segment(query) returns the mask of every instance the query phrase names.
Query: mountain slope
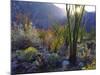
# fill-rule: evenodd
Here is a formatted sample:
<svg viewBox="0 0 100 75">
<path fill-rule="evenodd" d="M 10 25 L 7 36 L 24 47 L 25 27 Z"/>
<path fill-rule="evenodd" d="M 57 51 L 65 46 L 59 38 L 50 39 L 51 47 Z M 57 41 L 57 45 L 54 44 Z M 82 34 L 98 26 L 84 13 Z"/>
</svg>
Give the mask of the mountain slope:
<svg viewBox="0 0 100 75">
<path fill-rule="evenodd" d="M 48 26 L 54 24 L 52 23 L 57 22 L 62 23 L 62 19 L 66 16 L 65 15 L 61 9 L 57 7 L 50 3 L 46 3 L 32 2 L 28 2 L 16 1 L 12 1 L 12 6 L 11 7 L 12 11 L 11 9 L 12 17 L 12 21 L 16 21 L 16 17 L 15 16 L 19 13 L 26 14 L 26 15 L 30 14 L 30 18 L 32 21 L 35 26 L 36 24 L 36 27 L 40 28 L 44 27 L 42 28 L 47 28 Z"/>
<path fill-rule="evenodd" d="M 16 16 L 21 13 L 22 14 L 28 15 L 33 24 L 34 25 L 38 28 L 42 28 L 46 29 L 50 26 L 55 23 L 60 23 L 61 25 L 65 24 L 66 20 L 66 16 L 65 15 L 67 14 L 63 13 L 63 10 L 57 7 L 51 3 L 34 2 L 19 1 L 12 1 L 11 8 L 11 12 L 12 22 L 16 21 Z M 82 26 L 85 22 L 86 28 L 87 29 L 85 30 L 90 31 L 91 27 L 94 27 L 95 29 L 96 21 L 96 13 L 94 12 L 85 12 L 83 19 L 83 21 Z M 19 23 L 22 21 L 20 20 L 17 22 Z"/>
</svg>

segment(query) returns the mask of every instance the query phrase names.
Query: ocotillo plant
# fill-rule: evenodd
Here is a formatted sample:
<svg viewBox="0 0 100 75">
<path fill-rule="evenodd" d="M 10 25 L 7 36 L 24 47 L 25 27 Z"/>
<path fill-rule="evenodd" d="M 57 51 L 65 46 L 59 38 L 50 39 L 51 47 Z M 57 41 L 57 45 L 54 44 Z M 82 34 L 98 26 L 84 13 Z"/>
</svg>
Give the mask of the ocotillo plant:
<svg viewBox="0 0 100 75">
<path fill-rule="evenodd" d="M 70 54 L 69 59 L 71 64 L 74 65 L 76 64 L 76 55 L 77 47 L 77 43 L 79 31 L 80 26 L 83 15 L 84 11 L 84 6 L 74 5 L 76 6 L 73 5 L 69 6 L 71 5 L 66 5 L 67 18 L 68 32 L 69 37 L 66 37 L 70 40 L 68 41 L 70 48 Z M 72 29 L 71 25 L 72 27 L 72 23 L 70 23 L 74 20 L 71 20 L 71 11 L 75 13 L 73 14 L 75 15 L 73 15 L 75 19 L 74 23 L 75 21 L 75 24 Z M 72 9 L 70 8 L 74 7 L 75 11 L 72 11 Z"/>
</svg>

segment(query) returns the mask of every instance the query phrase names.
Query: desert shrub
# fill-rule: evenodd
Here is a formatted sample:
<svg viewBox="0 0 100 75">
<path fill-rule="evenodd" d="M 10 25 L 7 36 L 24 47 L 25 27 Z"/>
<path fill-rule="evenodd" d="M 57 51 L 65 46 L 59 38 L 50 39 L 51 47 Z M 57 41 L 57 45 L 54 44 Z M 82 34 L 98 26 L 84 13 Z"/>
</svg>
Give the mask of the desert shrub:
<svg viewBox="0 0 100 75">
<path fill-rule="evenodd" d="M 81 68 L 84 70 L 89 70 L 96 69 L 96 60 L 94 58 L 91 64 L 87 64 L 87 65 Z"/>
<path fill-rule="evenodd" d="M 53 69 L 60 66 L 61 64 L 60 63 L 60 59 L 61 59 L 59 55 L 55 53 L 52 53 L 48 58 L 48 65 L 50 69 Z"/>
<path fill-rule="evenodd" d="M 63 32 L 64 34 L 64 28 L 59 25 L 60 24 L 56 24 L 54 25 L 53 26 L 53 32 L 54 36 L 51 43 L 51 49 L 55 51 L 53 52 L 58 52 L 56 51 L 60 49 L 59 48 L 63 45 L 64 41 Z"/>
<path fill-rule="evenodd" d="M 12 30 L 11 38 L 11 42 L 12 50 L 18 50 L 27 48 L 31 46 L 35 46 L 33 45 L 38 44 L 39 45 L 40 44 L 40 40 L 38 36 L 38 32 L 36 32 L 33 34 L 32 30 L 30 33 L 26 33 L 22 30 L 21 29 L 16 31 L 14 30 Z M 36 34 L 36 35 L 35 36 L 35 34 Z"/>
<path fill-rule="evenodd" d="M 30 46 L 32 46 L 32 42 L 27 38 L 25 37 L 21 37 L 19 38 L 15 41 L 12 41 L 12 50 L 17 50 L 24 49 Z"/>
<path fill-rule="evenodd" d="M 39 34 L 39 38 L 44 41 L 45 35 L 47 34 L 43 31 L 38 31 Z"/>
<path fill-rule="evenodd" d="M 17 50 L 15 54 L 16 56 L 20 56 L 24 54 L 25 53 L 21 50 Z"/>
<path fill-rule="evenodd" d="M 60 38 L 54 38 L 52 41 L 51 46 L 51 50 L 54 50 L 52 51 L 57 52 L 57 49 L 58 51 L 63 44 L 63 40 L 64 41 L 63 37 L 58 37 Z"/>
<path fill-rule="evenodd" d="M 25 59 L 30 61 L 31 59 L 32 61 L 33 56 L 35 56 L 38 52 L 36 48 L 32 47 L 27 47 L 29 48 L 26 48 L 24 52 L 25 54 Z"/>
<path fill-rule="evenodd" d="M 51 61 L 55 61 L 58 60 L 59 56 L 55 53 L 52 53 L 49 57 L 50 62 Z"/>
<path fill-rule="evenodd" d="M 32 46 L 32 42 L 31 41 L 26 35 L 23 30 L 19 31 L 21 30 L 14 31 L 16 30 L 12 30 L 11 38 L 11 42 L 12 50 L 17 50 L 24 49 L 30 46 Z"/>
<path fill-rule="evenodd" d="M 30 61 L 35 57 L 38 52 L 36 48 L 33 47 L 29 47 L 23 50 L 17 50 L 14 54 L 15 57 L 16 55 L 18 59 L 26 61 Z"/>
<path fill-rule="evenodd" d="M 33 31 L 29 32 L 29 34 L 24 34 L 26 35 L 29 40 L 30 38 L 30 40 L 34 46 L 36 44 L 40 45 L 41 40 L 40 40 L 38 31 L 34 28 L 33 27 Z"/>
<path fill-rule="evenodd" d="M 24 50 L 18 50 L 13 53 L 14 55 L 12 57 L 12 62 L 17 61 L 18 63 L 26 61 L 25 60 L 25 55 L 23 51 Z"/>
</svg>

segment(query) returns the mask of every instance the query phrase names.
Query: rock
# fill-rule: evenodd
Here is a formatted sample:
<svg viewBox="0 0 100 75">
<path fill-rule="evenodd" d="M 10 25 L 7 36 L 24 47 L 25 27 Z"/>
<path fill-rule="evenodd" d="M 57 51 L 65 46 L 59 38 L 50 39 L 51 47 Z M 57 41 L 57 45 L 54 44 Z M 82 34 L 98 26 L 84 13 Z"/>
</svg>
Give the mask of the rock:
<svg viewBox="0 0 100 75">
<path fill-rule="evenodd" d="M 84 63 L 83 62 L 79 62 L 78 66 L 79 65 L 81 67 L 85 66 L 84 65 Z"/>
<path fill-rule="evenodd" d="M 65 70 L 66 70 L 67 66 L 70 64 L 68 60 L 66 59 L 62 61 L 62 69 Z"/>
</svg>

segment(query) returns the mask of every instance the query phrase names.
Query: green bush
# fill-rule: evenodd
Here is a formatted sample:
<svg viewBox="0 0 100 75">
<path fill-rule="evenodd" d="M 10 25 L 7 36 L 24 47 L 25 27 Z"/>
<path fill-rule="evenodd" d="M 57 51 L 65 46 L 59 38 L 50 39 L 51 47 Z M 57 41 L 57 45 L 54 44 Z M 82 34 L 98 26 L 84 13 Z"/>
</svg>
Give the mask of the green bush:
<svg viewBox="0 0 100 75">
<path fill-rule="evenodd" d="M 29 47 L 27 48 L 26 48 L 24 52 L 27 53 L 37 53 L 37 49 L 33 47 Z"/>
<path fill-rule="evenodd" d="M 26 48 L 24 52 L 25 56 L 26 61 L 27 60 L 31 60 L 33 56 L 35 56 L 38 52 L 36 48 L 32 47 L 28 47 L 27 50 Z"/>
<path fill-rule="evenodd" d="M 21 50 L 17 50 L 15 54 L 17 56 L 24 56 L 24 52 Z"/>
<path fill-rule="evenodd" d="M 17 50 L 14 55 L 23 60 L 23 59 L 27 61 L 31 61 L 33 57 L 34 56 L 38 53 L 37 49 L 33 47 L 29 47 L 24 50 Z"/>
<path fill-rule="evenodd" d="M 51 67 L 53 66 L 57 66 L 55 65 L 56 63 L 56 61 L 57 63 L 60 58 L 56 53 L 52 53 L 49 57 L 48 60 Z"/>
<path fill-rule="evenodd" d="M 87 64 L 87 65 L 81 68 L 84 70 L 89 70 L 96 69 L 96 60 L 94 59 L 91 64 Z"/>
</svg>

